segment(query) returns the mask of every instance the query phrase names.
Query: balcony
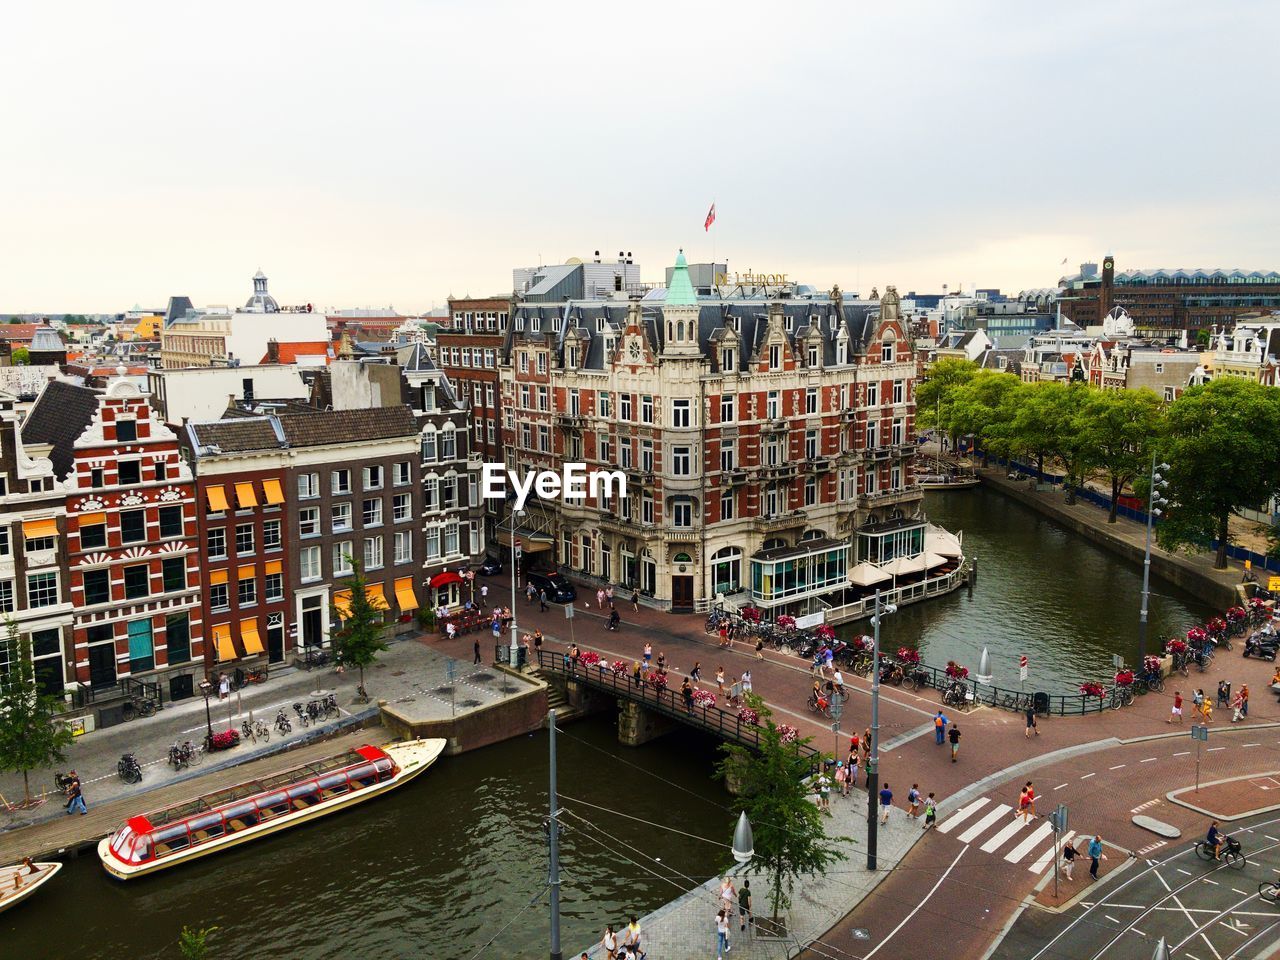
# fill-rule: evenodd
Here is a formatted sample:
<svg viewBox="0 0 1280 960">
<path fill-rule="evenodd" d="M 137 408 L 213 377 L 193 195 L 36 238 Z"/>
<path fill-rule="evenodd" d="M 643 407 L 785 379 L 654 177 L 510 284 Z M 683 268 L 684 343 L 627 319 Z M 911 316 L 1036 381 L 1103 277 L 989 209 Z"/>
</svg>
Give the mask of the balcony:
<svg viewBox="0 0 1280 960">
<path fill-rule="evenodd" d="M 758 531 L 775 531 L 795 528 L 804 525 L 806 521 L 805 514 L 801 511 L 795 511 L 770 517 L 759 517 L 753 518 L 753 524 Z"/>
<path fill-rule="evenodd" d="M 586 417 L 580 414 L 556 413 L 553 418 L 556 426 L 566 430 L 575 431 L 580 431 L 586 427 Z"/>
<path fill-rule="evenodd" d="M 743 468 L 739 467 L 728 471 L 722 472 L 722 483 L 727 482 L 733 484 L 741 484 L 747 482 L 748 476 L 748 471 Z"/>
<path fill-rule="evenodd" d="M 886 461 L 890 459 L 894 456 L 894 449 L 890 446 L 877 446 L 866 448 L 863 452 L 865 459 L 872 461 Z"/>
<path fill-rule="evenodd" d="M 795 463 L 784 462 L 779 464 L 765 465 L 760 468 L 762 476 L 767 479 L 783 479 L 796 476 L 797 467 Z"/>
<path fill-rule="evenodd" d="M 826 472 L 832 468 L 832 462 L 830 458 L 826 457 L 816 457 L 805 460 L 806 469 L 813 472 L 818 473 Z"/>
<path fill-rule="evenodd" d="M 783 418 L 779 417 L 775 417 L 763 421 L 761 427 L 762 432 L 780 432 L 787 430 L 787 421 Z"/>
<path fill-rule="evenodd" d="M 696 528 L 684 527 L 667 527 L 663 529 L 666 541 L 674 543 L 692 543 L 699 542 L 702 535 L 700 530 Z"/>
<path fill-rule="evenodd" d="M 860 494 L 859 499 L 860 503 L 867 506 L 877 506 L 922 498 L 922 490 L 918 484 L 911 484 L 895 490 L 886 490 L 869 493 Z"/>
</svg>

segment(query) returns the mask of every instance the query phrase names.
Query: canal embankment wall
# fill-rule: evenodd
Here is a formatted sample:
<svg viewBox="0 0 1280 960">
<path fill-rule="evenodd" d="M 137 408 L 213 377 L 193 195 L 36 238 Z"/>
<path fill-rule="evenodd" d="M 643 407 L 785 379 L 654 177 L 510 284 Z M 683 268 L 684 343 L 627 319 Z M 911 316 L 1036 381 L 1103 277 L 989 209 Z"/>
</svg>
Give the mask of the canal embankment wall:
<svg viewBox="0 0 1280 960">
<path fill-rule="evenodd" d="M 1106 512 L 1089 503 L 1066 504 L 1064 493 L 1058 489 L 1040 490 L 1032 479 L 1011 480 L 999 468 L 984 468 L 976 471 L 983 485 L 1025 505 L 1079 535 L 1140 566 L 1144 563 L 1146 530 L 1143 525 L 1118 517 L 1116 523 L 1108 523 Z M 1151 561 L 1153 573 L 1198 597 L 1211 606 L 1224 609 L 1240 602 L 1241 569 L 1229 565 L 1227 570 L 1214 570 L 1211 555 L 1172 553 L 1152 545 Z"/>
</svg>

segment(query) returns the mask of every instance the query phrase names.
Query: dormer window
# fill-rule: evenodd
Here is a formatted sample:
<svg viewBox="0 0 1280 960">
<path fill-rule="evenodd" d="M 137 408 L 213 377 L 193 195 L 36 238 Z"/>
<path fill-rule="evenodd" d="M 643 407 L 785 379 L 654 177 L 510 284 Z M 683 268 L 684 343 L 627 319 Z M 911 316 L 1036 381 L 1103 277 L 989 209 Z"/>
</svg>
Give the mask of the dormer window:
<svg viewBox="0 0 1280 960">
<path fill-rule="evenodd" d="M 567 350 L 567 366 L 571 368 L 577 368 L 579 364 L 579 355 L 577 345 L 573 346 L 569 346 Z"/>
<path fill-rule="evenodd" d="M 561 320 L 558 316 L 552 318 L 551 325 L 552 332 L 558 333 L 561 328 Z"/>
<path fill-rule="evenodd" d="M 848 343 L 846 338 L 842 337 L 837 341 L 836 350 L 836 362 L 843 365 L 848 363 Z"/>
<path fill-rule="evenodd" d="M 794 318 L 790 314 L 786 314 L 784 323 L 786 332 L 792 332 L 794 329 Z"/>
<path fill-rule="evenodd" d="M 882 343 L 881 362 L 886 363 L 891 363 L 894 359 L 894 343 L 890 340 L 886 340 Z"/>
<path fill-rule="evenodd" d="M 596 318 L 596 333 L 603 333 L 606 327 L 607 320 L 604 316 Z"/>
<path fill-rule="evenodd" d="M 810 344 L 808 347 L 808 355 L 807 362 L 809 367 L 817 367 L 819 363 L 819 347 L 815 344 Z"/>
<path fill-rule="evenodd" d="M 720 368 L 722 373 L 733 372 L 736 368 L 736 358 L 734 349 L 730 347 L 721 348 L 720 357 Z"/>
<path fill-rule="evenodd" d="M 772 370 L 779 370 L 782 366 L 782 345 L 774 344 L 769 346 L 769 368 Z"/>
</svg>

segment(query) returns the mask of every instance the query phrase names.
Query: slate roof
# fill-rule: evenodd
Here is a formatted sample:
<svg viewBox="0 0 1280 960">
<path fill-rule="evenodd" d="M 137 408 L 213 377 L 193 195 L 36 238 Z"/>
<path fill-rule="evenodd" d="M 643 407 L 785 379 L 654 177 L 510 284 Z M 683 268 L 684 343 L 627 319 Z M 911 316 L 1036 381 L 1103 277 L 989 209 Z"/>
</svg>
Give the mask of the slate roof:
<svg viewBox="0 0 1280 960">
<path fill-rule="evenodd" d="M 339 410 L 318 410 L 313 413 L 284 415 L 278 418 L 285 439 L 290 447 L 305 446 L 319 446 L 354 442 L 415 436 L 419 433 L 411 410 L 407 405 L 367 409 Z"/>
<path fill-rule="evenodd" d="M 57 380 L 48 381 L 22 427 L 23 443 L 52 444 L 51 459 L 57 477 L 65 477 L 71 470 L 74 458 L 73 445 L 92 421 L 98 410 L 101 391 Z"/>
<path fill-rule="evenodd" d="M 192 440 L 191 446 L 196 456 L 277 449 L 284 445 L 268 417 L 242 417 L 213 422 L 188 424 L 188 432 Z"/>
</svg>

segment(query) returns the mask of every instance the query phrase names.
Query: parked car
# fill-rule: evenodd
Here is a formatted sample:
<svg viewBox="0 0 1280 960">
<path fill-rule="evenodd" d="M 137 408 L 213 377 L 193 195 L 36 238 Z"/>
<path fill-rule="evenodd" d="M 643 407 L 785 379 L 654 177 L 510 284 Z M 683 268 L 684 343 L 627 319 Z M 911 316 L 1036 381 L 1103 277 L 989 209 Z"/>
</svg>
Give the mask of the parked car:
<svg viewBox="0 0 1280 960">
<path fill-rule="evenodd" d="M 572 584 L 559 573 L 530 573 L 527 577 L 537 591 L 545 591 L 548 600 L 560 603 L 573 602 L 576 598 L 576 591 Z"/>
<path fill-rule="evenodd" d="M 478 570 L 479 575 L 484 576 L 489 576 L 499 574 L 503 571 L 503 565 L 501 560 L 487 555 Z"/>
</svg>

